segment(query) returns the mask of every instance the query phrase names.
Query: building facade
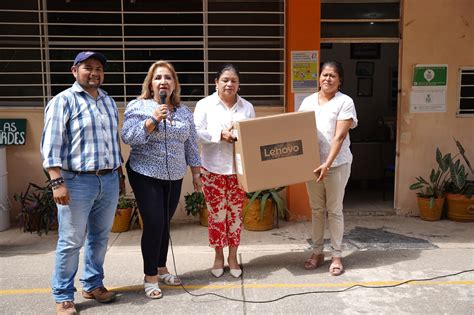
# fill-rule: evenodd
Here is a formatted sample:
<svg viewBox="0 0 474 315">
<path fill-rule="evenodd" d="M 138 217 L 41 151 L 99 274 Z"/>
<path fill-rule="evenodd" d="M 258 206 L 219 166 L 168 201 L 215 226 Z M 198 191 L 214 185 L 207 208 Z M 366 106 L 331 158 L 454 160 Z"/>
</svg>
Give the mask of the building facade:
<svg viewBox="0 0 474 315">
<path fill-rule="evenodd" d="M 215 70 L 219 64 L 230 61 L 241 69 L 241 95 L 253 103 L 259 116 L 295 111 L 303 94 L 292 89 L 293 52 L 317 52 L 319 62 L 335 58 L 343 63 L 345 70 L 344 92 L 354 98 L 360 122 L 359 127 L 352 132 L 354 159 L 352 178 L 360 185 L 371 189 L 384 179 L 386 167 L 393 166 L 393 206 L 399 214 L 418 215 L 415 193 L 407 189 L 417 175 L 429 176 L 429 171 L 435 166 L 434 153 L 438 146 L 442 152 L 455 152 L 454 137 L 464 144 L 468 158 L 474 159 L 474 85 L 471 73 L 474 66 L 474 23 L 473 19 L 474 3 L 469 0 L 370 0 L 362 1 L 340 0 L 306 0 L 230 1 L 208 0 L 159 1 L 120 0 L 110 1 L 30 0 L 19 3 L 9 2 L 0 4 L 0 39 L 2 48 L 0 54 L 0 120 L 26 119 L 26 142 L 21 145 L 6 145 L 8 198 L 23 191 L 29 182 L 44 182 L 39 147 L 43 122 L 43 108 L 51 97 L 72 84 L 71 61 L 77 52 L 83 50 L 99 50 L 109 58 L 104 87 L 116 100 L 122 112 L 127 103 L 139 94 L 144 76 L 150 64 L 159 59 L 169 60 L 176 66 L 182 86 L 183 101 L 191 107 L 200 99 L 213 91 Z M 441 65 L 447 68 L 447 83 L 445 87 L 445 104 L 434 111 L 413 109 L 413 74 L 415 65 Z M 310 219 L 304 184 L 290 186 L 287 192 L 288 205 L 294 219 Z M 11 215 L 12 221 L 18 212 L 18 205 L 12 202 Z M 192 189 L 190 183 L 186 181 L 183 194 Z M 128 157 L 128 147 L 123 145 L 124 158 Z"/>
</svg>

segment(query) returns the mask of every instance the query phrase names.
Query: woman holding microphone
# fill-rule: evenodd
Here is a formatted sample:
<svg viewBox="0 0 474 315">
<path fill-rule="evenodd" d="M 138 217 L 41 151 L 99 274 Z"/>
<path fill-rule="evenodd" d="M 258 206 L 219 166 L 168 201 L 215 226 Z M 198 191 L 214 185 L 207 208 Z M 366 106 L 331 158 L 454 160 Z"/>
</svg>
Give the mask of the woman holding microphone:
<svg viewBox="0 0 474 315">
<path fill-rule="evenodd" d="M 124 122 L 122 130 L 122 141 L 132 147 L 126 167 L 129 178 L 143 221 L 143 230 L 141 244 L 145 275 L 144 280 L 145 296 L 155 299 L 163 297 L 157 281 L 163 282 L 168 285 L 181 285 L 181 281 L 177 276 L 170 274 L 166 266 L 171 219 L 177 207 L 181 192 L 182 180 L 189 165 L 193 175 L 193 184 L 196 191 L 201 189 L 200 170 L 201 165 L 197 142 L 197 136 L 192 113 L 186 106 L 180 103 L 180 87 L 177 75 L 171 63 L 161 60 L 151 65 L 142 86 L 142 92 L 140 96 L 128 104 L 124 114 Z"/>
</svg>

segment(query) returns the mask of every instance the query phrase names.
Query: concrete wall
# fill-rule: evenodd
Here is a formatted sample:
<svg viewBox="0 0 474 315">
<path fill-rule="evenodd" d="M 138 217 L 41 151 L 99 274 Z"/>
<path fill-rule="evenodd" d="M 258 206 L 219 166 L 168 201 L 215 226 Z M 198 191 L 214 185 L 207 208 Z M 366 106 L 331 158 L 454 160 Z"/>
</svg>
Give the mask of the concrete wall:
<svg viewBox="0 0 474 315">
<path fill-rule="evenodd" d="M 435 155 L 436 146 L 445 154 L 449 152 L 457 152 L 453 137 L 459 140 L 465 147 L 467 156 L 474 162 L 474 117 L 466 118 L 456 118 L 458 81 L 458 67 L 463 66 L 474 66 L 474 0 L 404 0 L 402 11 L 403 20 L 402 27 L 401 72 L 401 102 L 398 114 L 398 147 L 397 152 L 399 156 L 397 168 L 396 195 L 396 202 L 395 206 L 400 214 L 413 215 L 418 215 L 415 192 L 409 190 L 409 185 L 414 182 L 415 176 L 422 175 L 428 177 L 432 167 L 436 166 Z M 409 100 L 413 68 L 414 64 L 448 64 L 447 108 L 445 113 L 410 113 L 409 106 Z"/>
</svg>

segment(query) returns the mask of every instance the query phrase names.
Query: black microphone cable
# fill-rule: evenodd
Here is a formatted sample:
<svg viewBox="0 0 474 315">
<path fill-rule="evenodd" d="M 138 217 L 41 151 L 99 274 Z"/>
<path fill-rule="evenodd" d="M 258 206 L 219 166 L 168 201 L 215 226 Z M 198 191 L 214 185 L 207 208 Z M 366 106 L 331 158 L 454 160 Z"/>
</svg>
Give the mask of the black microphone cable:
<svg viewBox="0 0 474 315">
<path fill-rule="evenodd" d="M 167 171 L 168 179 L 168 191 L 166 205 L 165 210 L 164 208 L 166 221 L 168 224 L 168 231 L 170 242 L 171 240 L 171 235 L 170 231 L 171 217 L 169 212 L 170 210 L 170 200 L 172 185 L 171 175 L 170 172 L 168 160 L 167 137 L 167 135 L 166 120 L 168 116 L 168 111 L 165 119 L 163 119 L 164 133 L 164 137 L 165 159 L 165 166 Z M 166 103 L 167 93 L 164 91 L 160 91 L 159 95 L 160 97 L 160 101 L 161 105 L 165 105 Z M 174 254 L 173 256 L 173 262 L 174 260 Z"/>
<path fill-rule="evenodd" d="M 380 289 L 393 288 L 415 282 L 425 282 L 454 276 L 466 273 L 474 272 L 474 269 L 468 269 L 457 272 L 428 278 L 411 279 L 399 282 L 399 283 L 388 285 L 373 285 L 355 284 L 345 288 L 337 290 L 319 290 L 287 294 L 273 299 L 263 300 L 251 300 L 234 298 L 213 292 L 197 293 L 191 292 L 184 286 L 182 280 L 179 286 L 188 294 L 195 297 L 213 296 L 227 300 L 236 302 L 258 304 L 264 304 L 276 302 L 290 297 L 317 294 L 342 293 L 355 288 Z M 165 125 L 164 131 L 165 145 L 165 163 L 167 170 L 169 187 L 168 191 L 166 213 L 168 226 L 169 242 L 172 257 L 173 265 L 176 275 L 180 279 L 176 264 L 171 235 L 171 217 L 169 213 L 171 189 L 171 177 L 168 162 L 167 139 L 166 123 Z M 160 98 L 163 96 L 160 92 Z"/>
</svg>

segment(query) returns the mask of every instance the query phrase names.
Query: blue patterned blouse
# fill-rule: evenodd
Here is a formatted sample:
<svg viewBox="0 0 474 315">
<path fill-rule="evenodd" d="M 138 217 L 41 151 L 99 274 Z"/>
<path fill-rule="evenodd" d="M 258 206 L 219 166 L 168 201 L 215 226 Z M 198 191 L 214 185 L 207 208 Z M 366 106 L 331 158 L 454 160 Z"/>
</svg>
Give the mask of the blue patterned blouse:
<svg viewBox="0 0 474 315">
<path fill-rule="evenodd" d="M 135 99 L 127 105 L 124 115 L 124 121 L 122 129 L 122 138 L 123 142 L 131 146 L 130 158 L 129 159 L 130 166 L 134 171 L 143 175 L 159 179 L 168 180 L 168 179 L 175 180 L 182 179 L 186 172 L 187 165 L 192 166 L 200 166 L 201 164 L 197 141 L 197 135 L 194 123 L 192 112 L 183 104 L 176 108 L 175 112 L 171 113 L 171 125 L 169 118 L 166 121 L 166 132 L 162 121 L 159 125 L 151 134 L 147 134 L 145 127 L 145 121 L 151 116 L 153 111 L 158 105 L 154 100 L 150 99 L 145 100 L 141 99 Z M 168 164 L 169 173 L 166 166 Z"/>
</svg>

